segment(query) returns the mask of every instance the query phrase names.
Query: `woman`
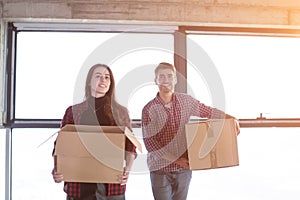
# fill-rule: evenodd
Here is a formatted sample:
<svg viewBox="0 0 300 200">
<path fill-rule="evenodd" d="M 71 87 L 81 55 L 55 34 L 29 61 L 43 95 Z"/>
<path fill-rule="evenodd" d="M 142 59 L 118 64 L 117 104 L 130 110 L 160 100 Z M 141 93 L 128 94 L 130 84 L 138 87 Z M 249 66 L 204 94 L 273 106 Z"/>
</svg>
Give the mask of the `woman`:
<svg viewBox="0 0 300 200">
<path fill-rule="evenodd" d="M 61 128 L 67 124 L 95 125 L 108 126 L 126 126 L 131 129 L 130 120 L 128 110 L 117 102 L 115 98 L 115 81 L 111 70 L 107 65 L 97 64 L 92 66 L 87 75 L 85 86 L 85 99 L 82 103 L 71 106 L 67 109 L 61 123 Z M 64 190 L 67 194 L 67 200 L 124 200 L 127 180 L 133 161 L 136 156 L 136 148 L 127 138 L 125 147 L 126 153 L 125 157 L 126 159 L 126 165 L 123 176 L 119 177 L 120 184 L 90 183 L 77 183 L 65 182 Z M 58 183 L 63 182 L 63 175 L 58 173 L 53 170 L 52 173 L 54 181 Z"/>
</svg>

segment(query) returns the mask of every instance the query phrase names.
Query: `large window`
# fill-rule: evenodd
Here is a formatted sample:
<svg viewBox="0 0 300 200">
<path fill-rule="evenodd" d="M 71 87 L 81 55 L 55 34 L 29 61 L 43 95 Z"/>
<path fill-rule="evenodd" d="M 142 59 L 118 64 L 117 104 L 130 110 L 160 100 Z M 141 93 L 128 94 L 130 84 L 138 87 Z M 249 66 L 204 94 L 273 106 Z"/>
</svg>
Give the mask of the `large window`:
<svg viewBox="0 0 300 200">
<path fill-rule="evenodd" d="M 81 32 L 26 30 L 18 31 L 16 41 L 16 68 L 11 70 L 16 76 L 16 82 L 8 93 L 15 96 L 13 103 L 16 119 L 32 122 L 40 120 L 49 120 L 54 119 L 59 122 L 68 106 L 82 101 L 84 97 L 84 85 L 86 73 L 90 66 L 96 63 L 104 63 L 111 67 L 116 79 L 116 95 L 121 104 L 129 108 L 131 119 L 140 119 L 143 106 L 156 95 L 157 87 L 154 83 L 154 67 L 161 61 L 174 63 L 174 48 L 184 48 L 186 45 L 177 45 L 172 32 L 146 31 L 124 32 L 116 31 L 96 32 Z M 297 54 L 300 50 L 300 39 L 296 37 L 265 37 L 251 36 L 187 34 L 187 41 L 187 84 L 187 92 L 206 104 L 222 109 L 240 119 L 255 119 L 260 116 L 270 118 L 299 118 L 300 108 L 297 104 L 300 100 L 297 87 L 300 83 L 298 78 L 300 61 Z M 300 140 L 299 128 L 242 128 L 238 139 L 240 166 L 220 169 L 194 171 L 188 197 L 189 200 L 208 199 L 241 200 L 281 200 L 285 198 L 291 200 L 298 200 L 300 197 L 299 184 L 300 186 L 299 159 L 300 146 L 296 143 Z M 12 199 L 66 199 L 62 184 L 57 184 L 52 180 L 51 171 L 53 167 L 52 150 L 58 128 L 40 127 L 11 127 L 12 155 L 5 155 L 7 145 L 5 129 L 0 129 L 0 176 L 4 178 L 6 156 L 12 159 L 12 194 Z M 153 200 L 148 170 L 146 161 L 147 153 L 144 147 L 144 152 L 139 154 L 134 164 L 127 188 L 127 199 L 136 199 Z M 5 181 L 0 182 L 0 198 L 10 191 L 5 191 Z M 141 129 L 137 127 L 133 131 L 143 145 Z"/>
</svg>

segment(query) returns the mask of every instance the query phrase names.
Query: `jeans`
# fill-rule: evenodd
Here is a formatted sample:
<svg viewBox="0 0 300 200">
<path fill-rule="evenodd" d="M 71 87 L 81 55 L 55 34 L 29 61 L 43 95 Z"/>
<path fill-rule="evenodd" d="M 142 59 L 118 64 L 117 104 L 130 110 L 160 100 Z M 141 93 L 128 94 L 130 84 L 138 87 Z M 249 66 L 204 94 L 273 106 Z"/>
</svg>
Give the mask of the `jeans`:
<svg viewBox="0 0 300 200">
<path fill-rule="evenodd" d="M 96 191 L 94 195 L 91 195 L 87 197 L 79 198 L 67 197 L 67 200 L 125 200 L 125 195 L 120 195 L 108 196 L 106 195 L 106 191 L 105 184 L 99 183 L 97 183 L 97 186 Z"/>
<path fill-rule="evenodd" d="M 91 196 L 83 198 L 80 198 L 68 197 L 68 195 L 66 199 L 69 200 L 96 200 L 96 197 L 95 196 Z"/>
<path fill-rule="evenodd" d="M 182 171 L 172 172 L 165 172 L 155 171 L 150 173 L 151 182 L 152 186 L 152 190 L 155 200 L 183 200 L 187 199 L 187 197 L 189 186 L 192 176 L 192 171 L 190 170 L 180 170 Z"/>
<path fill-rule="evenodd" d="M 99 183 L 97 183 L 97 185 L 96 196 L 97 200 L 125 200 L 125 195 L 118 195 L 110 196 L 106 196 L 106 191 L 105 184 Z"/>
</svg>

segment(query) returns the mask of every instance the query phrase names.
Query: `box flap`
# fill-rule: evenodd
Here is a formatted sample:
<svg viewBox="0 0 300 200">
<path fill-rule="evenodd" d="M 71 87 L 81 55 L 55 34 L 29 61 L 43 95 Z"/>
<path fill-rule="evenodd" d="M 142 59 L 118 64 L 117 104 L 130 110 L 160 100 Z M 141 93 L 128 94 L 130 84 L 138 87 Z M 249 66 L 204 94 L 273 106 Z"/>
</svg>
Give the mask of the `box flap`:
<svg viewBox="0 0 300 200">
<path fill-rule="evenodd" d="M 124 132 L 127 138 L 136 146 L 138 150 L 142 153 L 142 146 L 141 144 L 131 131 L 130 131 L 126 126 L 124 131 L 126 132 Z"/>
</svg>

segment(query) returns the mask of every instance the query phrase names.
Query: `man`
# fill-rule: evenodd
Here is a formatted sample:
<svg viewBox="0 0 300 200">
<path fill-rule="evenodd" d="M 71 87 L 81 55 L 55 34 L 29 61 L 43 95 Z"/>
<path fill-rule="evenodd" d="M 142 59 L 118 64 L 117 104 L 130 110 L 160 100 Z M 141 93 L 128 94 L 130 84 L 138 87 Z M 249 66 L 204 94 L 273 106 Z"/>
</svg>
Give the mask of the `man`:
<svg viewBox="0 0 300 200">
<path fill-rule="evenodd" d="M 166 63 L 160 63 L 155 70 L 155 82 L 160 90 L 155 98 L 145 105 L 142 112 L 142 129 L 145 146 L 148 152 L 148 156 L 147 160 L 150 174 L 153 195 L 156 200 L 183 200 L 187 198 L 188 190 L 192 175 L 192 171 L 189 168 L 187 152 L 187 144 L 185 134 L 185 124 L 188 123 L 191 116 L 196 116 L 204 118 L 234 118 L 217 109 L 205 105 L 189 95 L 180 93 L 175 93 L 174 88 L 177 82 L 176 69 L 172 64 Z M 239 126 L 236 120 L 236 128 L 239 134 Z"/>
</svg>

